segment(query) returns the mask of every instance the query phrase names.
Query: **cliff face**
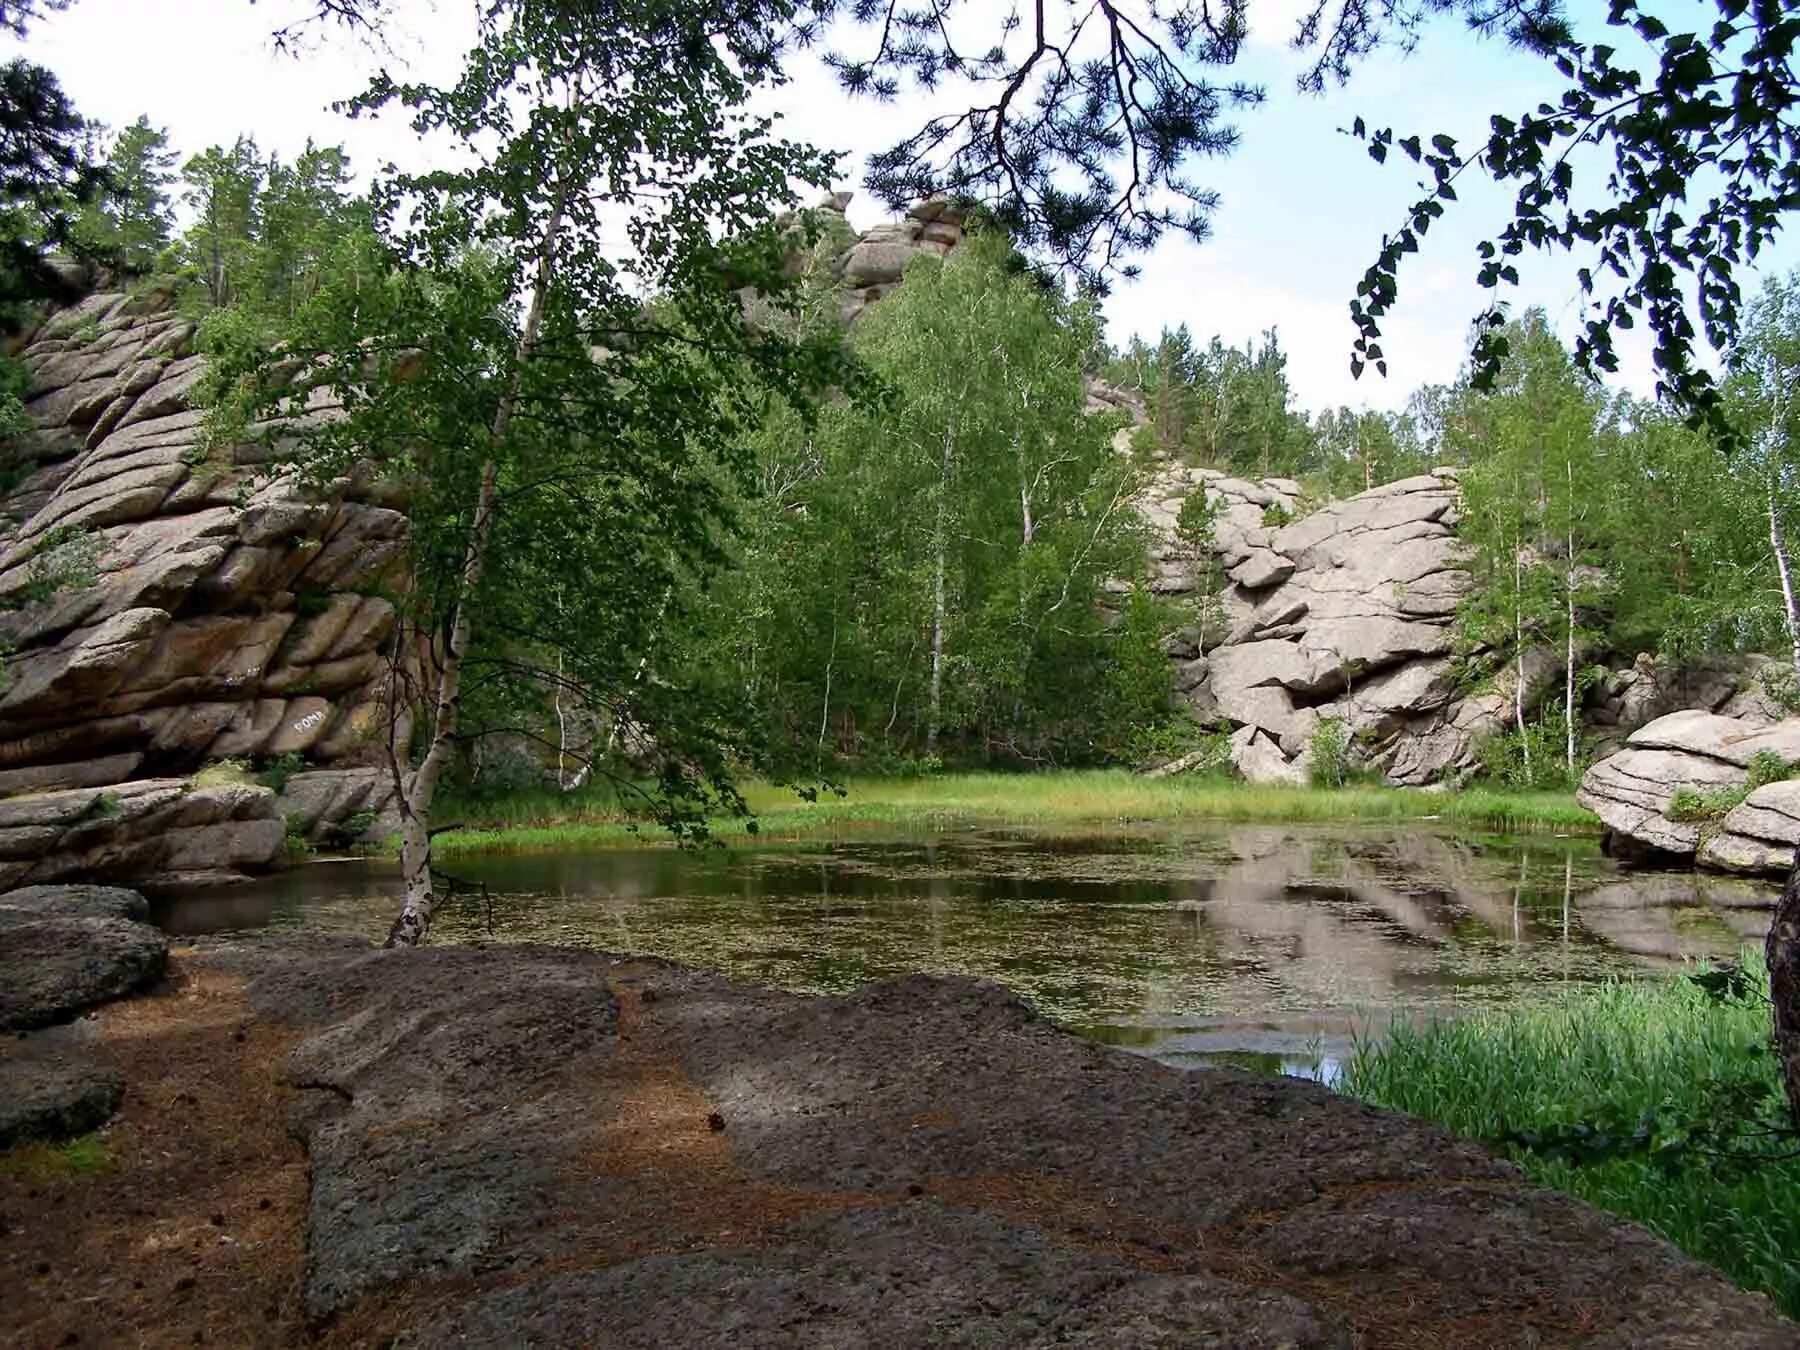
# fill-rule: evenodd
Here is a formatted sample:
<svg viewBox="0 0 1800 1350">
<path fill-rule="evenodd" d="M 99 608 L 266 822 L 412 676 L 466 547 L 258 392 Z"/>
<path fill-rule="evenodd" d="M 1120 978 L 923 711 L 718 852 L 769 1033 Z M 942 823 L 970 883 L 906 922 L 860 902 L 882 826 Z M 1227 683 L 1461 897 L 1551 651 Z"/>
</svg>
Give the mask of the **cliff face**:
<svg viewBox="0 0 1800 1350">
<path fill-rule="evenodd" d="M 1351 739 L 1354 760 L 1399 784 L 1426 784 L 1472 766 L 1475 741 L 1504 727 L 1511 700 L 1506 692 L 1466 693 L 1458 688 L 1451 654 L 1453 613 L 1471 585 L 1457 539 L 1458 492 L 1447 471 L 1393 482 L 1301 515 L 1300 484 L 1282 477 L 1250 482 L 1211 470 L 1173 466 L 1153 477 L 1140 507 L 1159 537 L 1152 556 L 1152 588 L 1194 607 L 1197 619 L 1169 640 L 1179 691 L 1200 720 L 1232 723 L 1232 763 L 1250 781 L 1297 782 L 1305 779 L 1311 738 L 1324 718 L 1339 719 Z M 1208 586 L 1207 562 L 1177 540 L 1174 527 L 1182 502 L 1199 491 L 1214 505 L 1212 599 L 1206 621 L 1197 618 Z"/>
<path fill-rule="evenodd" d="M 11 650 L 0 700 L 0 794 L 76 792 L 61 802 L 0 801 L 0 885 L 83 873 L 137 879 L 164 873 L 226 875 L 271 864 L 289 832 L 320 841 L 387 804 L 375 760 L 388 730 L 383 644 L 393 632 L 394 606 L 385 596 L 407 524 L 401 509 L 377 490 L 340 481 L 306 494 L 258 466 L 253 448 L 209 448 L 191 400 L 204 366 L 192 349 L 195 326 L 160 297 L 108 293 L 57 314 L 26 342 L 19 356 L 33 381 L 27 409 L 35 427 L 6 467 L 13 484 L 0 500 L 0 631 Z M 197 788 L 181 778 L 220 760 L 282 763 L 290 822 L 269 788 L 225 781 Z M 78 574 L 83 582 L 43 595 L 58 579 Z"/>
</svg>

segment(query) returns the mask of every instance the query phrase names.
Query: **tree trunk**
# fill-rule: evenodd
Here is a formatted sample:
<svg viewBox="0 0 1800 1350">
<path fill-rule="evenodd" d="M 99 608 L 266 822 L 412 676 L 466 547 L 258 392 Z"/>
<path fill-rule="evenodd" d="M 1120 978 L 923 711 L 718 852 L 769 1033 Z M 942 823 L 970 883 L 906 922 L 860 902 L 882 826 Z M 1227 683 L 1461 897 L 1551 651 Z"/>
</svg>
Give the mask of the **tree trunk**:
<svg viewBox="0 0 1800 1350">
<path fill-rule="evenodd" d="M 1777 566 L 1782 592 L 1785 616 L 1792 653 L 1792 661 L 1796 676 L 1800 679 L 1800 605 L 1797 601 L 1791 566 L 1779 513 L 1774 474 L 1770 473 L 1767 488 L 1766 501 L 1771 549 Z"/>
<path fill-rule="evenodd" d="M 1532 758 L 1525 720 L 1525 649 L 1523 637 L 1522 594 L 1522 561 L 1519 549 L 1515 549 L 1515 681 L 1514 704 L 1515 723 L 1519 736 L 1524 771 L 1528 784 L 1532 777 Z"/>
<path fill-rule="evenodd" d="M 821 714 L 818 735 L 816 765 L 822 769 L 823 749 L 827 732 L 835 661 L 835 654 L 838 643 L 838 620 L 834 611 L 833 617 L 831 646 L 826 667 Z"/>
<path fill-rule="evenodd" d="M 1766 941 L 1765 953 L 1770 982 L 1774 1044 L 1781 1065 L 1790 1114 L 1796 1129 L 1800 1129 L 1800 850 L 1797 850 L 1781 900 L 1776 909 Z"/>
<path fill-rule="evenodd" d="M 1566 596 L 1566 616 L 1567 632 L 1565 662 L 1565 751 L 1567 772 L 1572 779 L 1576 767 L 1577 751 L 1575 696 L 1576 692 L 1576 672 L 1575 613 L 1573 583 L 1571 573 Z"/>
<path fill-rule="evenodd" d="M 936 757 L 941 716 L 944 633 L 946 619 L 946 588 L 949 496 L 956 424 L 952 421 L 946 428 L 943 445 L 940 482 L 934 531 L 933 616 L 925 752 L 927 757 Z"/>
<path fill-rule="evenodd" d="M 415 946 L 424 940 L 431 922 L 435 899 L 432 885 L 429 816 L 436 789 L 454 747 L 459 716 L 462 669 L 472 630 L 471 605 L 484 568 L 498 503 L 499 462 L 491 456 L 482 466 L 477 498 L 461 572 L 461 586 L 438 669 L 431 737 L 424 759 L 398 800 L 402 823 L 403 908 L 391 927 L 386 946 Z M 496 451 L 504 440 L 518 398 L 524 365 L 530 360 L 542 322 L 544 304 L 553 272 L 553 252 L 563 224 L 563 197 L 559 191 L 540 244 L 530 302 L 519 339 L 511 383 L 497 408 L 489 434 Z"/>
<path fill-rule="evenodd" d="M 1576 556 L 1573 522 L 1575 505 L 1572 461 L 1565 456 L 1568 518 L 1567 522 L 1565 572 L 1566 635 L 1565 688 L 1565 737 L 1566 768 L 1570 779 L 1574 777 L 1577 756 L 1576 711 L 1575 706 L 1576 684 L 1576 617 L 1575 594 Z"/>
</svg>

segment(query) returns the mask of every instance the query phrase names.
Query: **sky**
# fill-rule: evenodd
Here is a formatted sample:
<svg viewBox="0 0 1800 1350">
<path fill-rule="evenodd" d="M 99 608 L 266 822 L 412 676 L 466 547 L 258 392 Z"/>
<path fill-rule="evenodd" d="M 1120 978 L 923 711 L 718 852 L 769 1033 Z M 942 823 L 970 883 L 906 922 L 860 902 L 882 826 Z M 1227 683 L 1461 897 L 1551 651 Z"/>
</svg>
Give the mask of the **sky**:
<svg viewBox="0 0 1800 1350">
<path fill-rule="evenodd" d="M 1466 144 L 1485 136 L 1489 113 L 1524 111 L 1558 88 L 1547 63 L 1442 21 L 1427 26 L 1416 50 L 1379 52 L 1360 66 L 1348 86 L 1314 98 L 1292 88 L 1299 61 L 1286 47 L 1297 0 L 1264 0 L 1252 6 L 1252 40 L 1233 77 L 1265 85 L 1269 99 L 1240 117 L 1241 142 L 1234 155 L 1202 165 L 1195 175 L 1222 195 L 1212 235 L 1202 244 L 1168 236 L 1144 262 L 1140 279 L 1118 283 L 1105 305 L 1109 338 L 1117 345 L 1185 322 L 1202 343 L 1215 334 L 1237 346 L 1277 329 L 1299 407 L 1397 408 L 1421 385 L 1454 380 L 1467 352 L 1469 323 L 1489 296 L 1475 284 L 1475 244 L 1505 223 L 1508 194 L 1488 184 L 1467 192 L 1400 274 L 1400 304 L 1386 323 L 1390 377 L 1351 378 L 1348 361 L 1355 332 L 1347 313 L 1358 280 L 1418 193 L 1418 169 L 1398 155 L 1379 167 L 1342 130 L 1359 114 L 1372 126 L 1455 135 Z M 298 57 L 274 52 L 269 33 L 301 10 L 303 0 L 77 0 L 73 8 L 38 25 L 23 44 L 26 53 L 55 72 L 82 113 L 116 128 L 146 113 L 185 155 L 249 132 L 264 150 L 290 157 L 308 141 L 342 142 L 365 173 L 393 159 L 415 166 L 422 149 L 399 119 L 349 121 L 330 110 L 331 101 L 354 94 L 380 63 L 406 78 L 450 77 L 470 39 L 469 0 L 398 0 L 384 53 L 344 39 L 321 41 Z M 862 156 L 894 140 L 895 128 L 918 122 L 930 106 L 916 95 L 885 105 L 846 98 L 821 68 L 804 61 L 772 102 L 788 135 L 847 152 L 843 186 L 856 188 Z M 1514 307 L 1542 306 L 1559 332 L 1572 341 L 1582 315 L 1574 258 L 1539 254 L 1523 261 Z M 1620 386 L 1647 396 L 1652 388 L 1647 343 L 1636 333 L 1622 335 Z M 852 223 L 864 228 L 884 218 L 878 205 L 861 193 L 849 209 Z M 1597 0 L 1572 0 L 1581 31 L 1598 31 Z M 1787 268 L 1800 261 L 1793 247 L 1777 246 L 1764 267 Z M 0 55 L 21 45 L 5 38 Z"/>
</svg>

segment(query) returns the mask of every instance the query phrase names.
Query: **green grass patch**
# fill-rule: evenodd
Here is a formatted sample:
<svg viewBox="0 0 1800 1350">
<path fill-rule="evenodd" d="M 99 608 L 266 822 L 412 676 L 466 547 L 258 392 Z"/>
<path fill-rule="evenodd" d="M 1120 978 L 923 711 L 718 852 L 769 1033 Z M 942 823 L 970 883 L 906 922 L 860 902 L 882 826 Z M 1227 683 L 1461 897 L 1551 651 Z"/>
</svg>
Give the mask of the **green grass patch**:
<svg viewBox="0 0 1800 1350">
<path fill-rule="evenodd" d="M 1220 779 L 1150 779 L 1123 771 L 1072 771 L 1034 774 L 967 773 L 900 778 L 858 778 L 842 783 L 843 795 L 821 790 L 816 801 L 802 800 L 792 788 L 753 782 L 744 786 L 758 838 L 779 841 L 836 837 L 875 832 L 928 832 L 968 824 L 1030 826 L 1108 825 L 1189 820 L 1315 822 L 1430 822 L 1503 833 L 1591 833 L 1599 823 L 1566 793 L 1473 791 L 1439 793 L 1369 786 L 1335 788 L 1257 787 Z M 598 790 L 576 793 L 533 792 L 477 801 L 446 800 L 435 814 L 443 822 L 460 822 L 464 827 L 438 836 L 434 847 L 443 855 L 602 847 L 660 838 L 655 825 L 633 817 L 612 792 Z M 751 832 L 749 822 L 720 818 L 712 828 L 720 839 L 741 839 Z"/>
<path fill-rule="evenodd" d="M 1800 1313 L 1800 1160 L 1782 1159 L 1794 1140 L 1761 1132 L 1784 1122 L 1778 1067 L 1770 1048 L 1769 1009 L 1756 990 L 1768 987 L 1758 955 L 1745 955 L 1748 997 L 1721 1002 L 1686 977 L 1611 983 L 1562 994 L 1546 1003 L 1392 1029 L 1385 1039 L 1360 1046 L 1346 1069 L 1342 1089 L 1369 1102 L 1412 1113 L 1492 1144 L 1520 1164 L 1531 1179 L 1641 1223 L 1750 1288 L 1769 1293 L 1790 1317 Z"/>
<path fill-rule="evenodd" d="M 17 1145 L 0 1155 L 0 1175 L 21 1176 L 31 1180 L 43 1180 L 99 1174 L 111 1170 L 113 1161 L 103 1139 L 96 1134 L 88 1134 L 59 1143 L 28 1143 Z"/>
</svg>

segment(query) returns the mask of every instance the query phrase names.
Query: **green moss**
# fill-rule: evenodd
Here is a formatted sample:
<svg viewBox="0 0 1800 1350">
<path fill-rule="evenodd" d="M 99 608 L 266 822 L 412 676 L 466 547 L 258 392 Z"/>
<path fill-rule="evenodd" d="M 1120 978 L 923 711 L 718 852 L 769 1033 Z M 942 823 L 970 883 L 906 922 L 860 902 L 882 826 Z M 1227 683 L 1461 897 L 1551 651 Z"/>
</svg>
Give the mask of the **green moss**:
<svg viewBox="0 0 1800 1350">
<path fill-rule="evenodd" d="M 255 781 L 248 764 L 241 759 L 227 758 L 205 766 L 191 778 L 192 786 L 199 788 L 222 786 L 253 785 Z"/>
</svg>

